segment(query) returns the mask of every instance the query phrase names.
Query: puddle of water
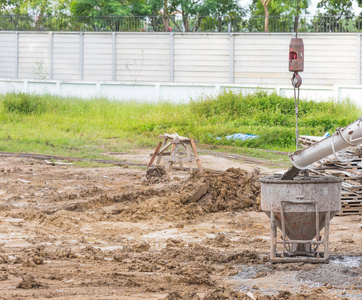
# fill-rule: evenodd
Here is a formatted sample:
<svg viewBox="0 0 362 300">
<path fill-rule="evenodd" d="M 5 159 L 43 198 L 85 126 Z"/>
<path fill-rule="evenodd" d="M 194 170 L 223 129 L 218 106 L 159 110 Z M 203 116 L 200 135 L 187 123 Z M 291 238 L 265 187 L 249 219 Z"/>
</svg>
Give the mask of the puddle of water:
<svg viewBox="0 0 362 300">
<path fill-rule="evenodd" d="M 300 291 L 300 287 L 294 283 L 294 278 L 297 272 L 292 272 L 286 276 L 283 276 L 281 273 L 271 274 L 257 278 L 253 277 L 260 272 L 266 271 L 271 269 L 264 266 L 252 266 L 248 267 L 243 267 L 242 271 L 237 275 L 230 278 L 236 285 L 235 289 L 238 291 L 242 291 L 245 293 L 248 291 L 260 293 L 264 295 L 277 295 L 279 290 L 287 290 L 293 293 L 296 293 Z"/>
<path fill-rule="evenodd" d="M 356 278 L 357 271 L 352 269 L 355 267 L 360 267 L 362 262 L 362 256 L 340 256 L 332 258 L 330 264 L 323 265 L 316 269 L 308 271 L 295 271 L 273 270 L 269 267 L 264 265 L 248 266 L 241 266 L 241 270 L 237 275 L 224 279 L 226 280 L 230 280 L 236 285 L 235 289 L 244 292 L 248 291 L 255 292 L 257 291 L 265 295 L 273 295 L 277 294 L 279 290 L 287 290 L 293 293 L 308 293 L 311 289 L 320 287 L 326 284 L 317 280 L 309 279 L 307 275 L 302 281 L 298 278 L 300 274 L 309 273 L 314 276 L 321 277 L 319 273 L 327 274 L 327 278 L 335 276 L 337 280 L 346 281 L 349 286 L 358 285 L 358 274 Z M 336 286 L 336 284 L 332 282 L 333 287 L 330 291 L 333 295 L 350 299 L 361 299 L 361 294 L 356 290 L 352 292 L 349 287 L 346 291 L 346 286 Z M 350 268 L 349 270 L 354 273 L 346 275 L 342 270 L 346 268 Z M 335 270 L 341 270 L 341 275 L 336 274 Z M 262 276 L 264 272 L 266 272 L 267 276 Z M 319 268 L 322 268 L 321 272 L 318 273 Z M 345 278 L 343 277 L 348 275 L 351 275 L 349 277 Z M 261 272 L 261 277 L 257 275 Z"/>
<path fill-rule="evenodd" d="M 345 266 L 345 267 L 356 268 L 362 267 L 362 256 L 338 256 L 334 257 L 331 257 L 330 262 L 335 264 L 339 264 Z"/>
</svg>

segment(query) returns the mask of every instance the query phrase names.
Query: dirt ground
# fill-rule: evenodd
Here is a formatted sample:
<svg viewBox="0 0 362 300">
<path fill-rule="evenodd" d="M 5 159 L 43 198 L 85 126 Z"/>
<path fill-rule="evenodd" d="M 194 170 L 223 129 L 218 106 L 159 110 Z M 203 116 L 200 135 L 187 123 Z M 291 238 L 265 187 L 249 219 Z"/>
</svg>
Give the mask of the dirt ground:
<svg viewBox="0 0 362 300">
<path fill-rule="evenodd" d="M 162 175 L 162 170 L 154 170 L 147 175 L 143 168 L 129 168 L 125 166 L 86 168 L 70 165 L 61 165 L 40 160 L 8 157 L 0 157 L 0 299 L 244 299 L 362 299 L 362 243 L 361 216 L 336 217 L 331 221 L 330 246 L 332 257 L 330 264 L 289 263 L 285 264 L 271 264 L 268 260 L 270 223 L 267 216 L 259 211 L 260 197 L 259 175 L 277 171 L 261 163 L 249 163 L 201 154 L 201 162 L 208 168 L 225 171 L 221 173 L 192 174 L 180 171 Z M 138 162 L 149 161 L 149 152 L 132 155 L 113 154 L 113 158 Z"/>
</svg>

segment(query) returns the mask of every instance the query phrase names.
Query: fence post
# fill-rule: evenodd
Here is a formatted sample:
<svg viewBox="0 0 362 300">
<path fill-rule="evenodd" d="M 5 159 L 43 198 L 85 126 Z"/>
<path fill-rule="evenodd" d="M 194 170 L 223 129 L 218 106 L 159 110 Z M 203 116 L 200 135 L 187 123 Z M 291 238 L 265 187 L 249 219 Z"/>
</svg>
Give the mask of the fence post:
<svg viewBox="0 0 362 300">
<path fill-rule="evenodd" d="M 19 33 L 17 30 L 15 33 L 15 56 L 16 54 L 15 61 L 15 76 L 18 80 L 19 76 Z"/>
<path fill-rule="evenodd" d="M 357 66 L 357 85 L 360 85 L 361 83 L 361 33 L 357 33 Z"/>
<path fill-rule="evenodd" d="M 172 32 L 170 32 L 170 60 L 169 64 L 170 76 L 170 82 L 174 82 L 174 33 Z"/>
<path fill-rule="evenodd" d="M 232 33 L 230 33 L 230 66 L 230 83 L 234 84 L 234 34 Z"/>
<path fill-rule="evenodd" d="M 83 56 L 84 48 L 83 46 L 84 42 L 83 44 L 84 37 L 83 32 L 80 32 L 80 64 L 79 62 L 80 68 L 80 80 L 83 81 Z"/>
<path fill-rule="evenodd" d="M 53 80 L 53 32 L 48 33 L 50 34 L 50 39 L 49 44 L 50 42 L 49 49 L 49 79 L 52 80 Z"/>
<path fill-rule="evenodd" d="M 116 32 L 112 32 L 112 81 L 116 81 Z"/>
</svg>

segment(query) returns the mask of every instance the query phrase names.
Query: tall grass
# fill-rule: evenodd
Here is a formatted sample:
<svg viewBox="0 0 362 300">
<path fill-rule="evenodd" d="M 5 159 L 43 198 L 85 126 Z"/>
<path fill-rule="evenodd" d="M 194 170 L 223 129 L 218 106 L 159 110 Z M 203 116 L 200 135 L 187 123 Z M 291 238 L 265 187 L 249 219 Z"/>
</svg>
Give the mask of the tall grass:
<svg viewBox="0 0 362 300">
<path fill-rule="evenodd" d="M 35 152 L 51 154 L 74 155 L 81 157 L 99 157 L 104 151 L 123 151 L 133 147 L 154 146 L 158 135 L 167 132 L 196 138 L 202 143 L 240 146 L 288 151 L 293 150 L 295 134 L 294 100 L 273 94 L 269 95 L 263 92 L 247 95 L 226 92 L 216 97 L 207 97 L 182 104 L 173 104 L 169 102 L 149 103 L 141 103 L 133 101 L 123 102 L 110 101 L 105 99 L 95 99 L 87 100 L 49 96 L 40 96 L 29 94 L 8 94 L 0 97 L 0 151 Z M 328 131 L 334 131 L 336 127 L 344 126 L 358 118 L 361 112 L 353 103 L 347 101 L 341 102 L 327 101 L 329 102 L 301 101 L 299 108 L 299 134 L 321 135 Z M 224 136 L 238 132 L 260 135 L 259 139 L 244 141 L 228 141 Z"/>
</svg>

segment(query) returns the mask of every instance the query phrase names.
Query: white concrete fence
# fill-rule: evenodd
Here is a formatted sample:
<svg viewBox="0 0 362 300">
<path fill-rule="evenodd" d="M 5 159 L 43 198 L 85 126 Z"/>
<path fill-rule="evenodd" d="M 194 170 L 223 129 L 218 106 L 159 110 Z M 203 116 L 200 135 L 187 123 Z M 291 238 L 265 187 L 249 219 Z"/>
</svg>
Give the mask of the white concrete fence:
<svg viewBox="0 0 362 300">
<path fill-rule="evenodd" d="M 19 91 L 86 97 L 102 96 L 117 99 L 135 99 L 145 101 L 154 101 L 161 99 L 175 101 L 186 100 L 190 97 L 196 98 L 202 94 L 207 95 L 214 94 L 224 90 L 248 91 L 260 88 L 277 92 L 282 95 L 292 95 L 290 80 L 291 74 L 288 70 L 288 46 L 292 35 L 285 33 L 196 33 L 114 33 L 50 32 L 0 32 L 0 88 L 0 92 Z M 361 67 L 361 35 L 357 33 L 301 33 L 305 46 L 305 72 L 301 73 L 303 80 L 301 96 L 308 99 L 349 98 L 362 104 Z"/>
<path fill-rule="evenodd" d="M 224 91 L 230 91 L 246 93 L 250 93 L 261 90 L 284 96 L 293 97 L 294 94 L 292 86 L 261 86 L 256 85 L 218 84 L 191 84 L 169 83 L 140 83 L 126 82 L 122 83 L 112 82 L 90 82 L 80 81 L 68 82 L 52 80 L 22 80 L 0 79 L 0 89 L 1 93 L 18 92 L 22 92 L 57 95 L 67 97 L 75 97 L 86 98 L 103 97 L 116 100 L 134 100 L 148 102 L 154 102 L 160 100 L 164 100 L 174 102 L 184 102 L 204 96 L 214 96 Z M 355 101 L 358 105 L 362 107 L 362 86 L 340 86 L 322 87 L 304 86 L 301 92 L 301 99 L 327 100 L 332 99 L 339 101 L 348 98 Z"/>
</svg>

